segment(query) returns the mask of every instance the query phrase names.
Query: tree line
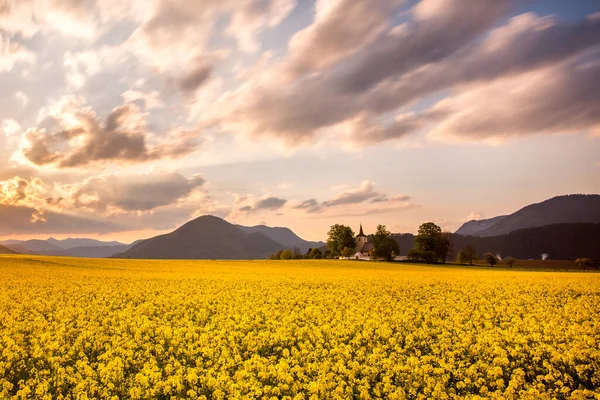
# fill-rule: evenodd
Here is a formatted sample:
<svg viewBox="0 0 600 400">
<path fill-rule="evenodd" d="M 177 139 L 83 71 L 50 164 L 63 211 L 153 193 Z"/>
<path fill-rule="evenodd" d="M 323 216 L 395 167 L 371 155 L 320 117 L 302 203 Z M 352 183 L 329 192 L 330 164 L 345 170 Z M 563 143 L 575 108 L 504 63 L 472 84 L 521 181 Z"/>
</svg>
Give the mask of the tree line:
<svg viewBox="0 0 600 400">
<path fill-rule="evenodd" d="M 455 242 L 459 242 L 462 246 L 458 251 L 455 259 L 457 263 L 472 265 L 478 260 L 478 252 L 474 246 L 465 242 L 477 239 L 484 243 L 495 238 L 482 238 L 466 237 L 442 231 L 440 227 L 432 222 L 426 222 L 419 227 L 418 232 L 413 241 L 414 245 L 407 253 L 407 258 L 413 262 L 436 263 L 444 263 L 455 258 Z M 330 227 L 326 244 L 323 248 L 311 248 L 304 254 L 297 248 L 293 250 L 281 250 L 270 255 L 270 259 L 284 260 L 301 259 L 337 259 L 341 257 L 352 258 L 356 252 L 356 236 L 351 227 L 339 224 L 335 224 Z M 379 224 L 374 234 L 368 235 L 372 248 L 369 253 L 369 257 L 373 260 L 393 261 L 400 253 L 400 245 L 395 237 L 400 237 L 408 235 L 392 235 L 385 225 Z M 482 259 L 491 267 L 502 263 L 512 268 L 516 261 L 516 257 L 508 256 L 501 258 L 490 252 L 485 252 Z M 586 257 L 580 257 L 575 260 L 576 264 L 584 270 L 588 268 L 600 269 L 600 260 L 596 261 Z M 536 229 L 547 231 L 556 231 L 560 226 L 549 226 Z M 515 235 L 527 235 L 530 230 L 515 231 Z M 566 224 L 560 228 L 574 228 L 577 224 Z M 596 229 L 586 226 L 590 224 L 579 224 L 586 229 Z M 405 239 L 401 241 L 405 244 L 409 242 Z M 505 239 L 504 235 L 501 239 Z"/>
</svg>

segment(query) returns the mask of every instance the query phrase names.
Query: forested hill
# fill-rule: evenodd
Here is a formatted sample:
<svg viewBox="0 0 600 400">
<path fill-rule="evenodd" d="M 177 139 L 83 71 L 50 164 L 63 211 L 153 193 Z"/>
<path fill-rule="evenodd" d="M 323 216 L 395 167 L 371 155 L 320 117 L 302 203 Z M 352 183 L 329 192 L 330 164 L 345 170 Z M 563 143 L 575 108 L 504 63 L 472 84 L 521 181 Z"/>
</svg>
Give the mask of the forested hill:
<svg viewBox="0 0 600 400">
<path fill-rule="evenodd" d="M 537 227 L 556 224 L 585 223 L 600 223 L 600 195 L 583 195 L 568 195 L 555 197 L 539 203 L 529 205 L 509 215 L 484 220 L 467 222 L 456 231 L 457 234 L 478 236 L 485 237 L 503 235 L 520 229 Z"/>
<path fill-rule="evenodd" d="M 573 260 L 580 257 L 586 257 L 594 259 L 600 259 L 600 224 L 573 223 L 575 224 L 558 224 L 517 230 L 508 234 L 489 237 L 466 236 L 453 234 L 452 239 L 455 257 L 459 250 L 469 245 L 474 246 L 480 258 L 486 252 L 498 254 L 502 257 L 510 256 L 522 259 L 540 259 L 542 254 L 548 254 L 548 259 L 565 260 Z M 414 245 L 414 235 L 408 234 L 392 236 L 400 245 L 400 255 L 406 255 Z"/>
</svg>

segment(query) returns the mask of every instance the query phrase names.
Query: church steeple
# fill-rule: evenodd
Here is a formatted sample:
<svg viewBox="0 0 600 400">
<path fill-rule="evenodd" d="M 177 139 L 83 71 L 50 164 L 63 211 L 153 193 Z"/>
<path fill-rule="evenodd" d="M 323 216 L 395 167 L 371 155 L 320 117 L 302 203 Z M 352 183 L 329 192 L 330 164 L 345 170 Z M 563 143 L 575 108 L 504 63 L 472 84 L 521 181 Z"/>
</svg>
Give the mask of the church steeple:
<svg viewBox="0 0 600 400">
<path fill-rule="evenodd" d="M 360 224 L 360 230 L 358 235 L 356 236 L 359 237 L 366 237 L 365 233 L 364 235 L 362 224 Z"/>
</svg>

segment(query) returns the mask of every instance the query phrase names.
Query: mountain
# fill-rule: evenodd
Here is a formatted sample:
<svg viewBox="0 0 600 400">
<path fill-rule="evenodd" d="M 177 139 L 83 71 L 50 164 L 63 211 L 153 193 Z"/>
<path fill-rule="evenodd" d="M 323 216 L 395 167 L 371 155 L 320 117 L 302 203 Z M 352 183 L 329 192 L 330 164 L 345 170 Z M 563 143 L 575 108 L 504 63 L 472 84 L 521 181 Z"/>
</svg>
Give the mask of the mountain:
<svg viewBox="0 0 600 400">
<path fill-rule="evenodd" d="M 236 226 L 220 218 L 208 215 L 200 217 L 185 224 L 171 233 L 144 240 L 126 251 L 114 256 L 121 258 L 152 259 L 264 259 L 271 253 L 280 250 L 283 246 L 260 232 L 248 233 Z"/>
<path fill-rule="evenodd" d="M 58 240 L 54 238 L 50 238 L 45 241 L 63 249 L 80 248 L 102 247 L 113 246 L 124 246 L 126 244 L 115 241 L 108 242 L 85 238 L 69 238 L 61 240 Z"/>
<path fill-rule="evenodd" d="M 476 235 L 477 233 L 487 229 L 491 227 L 491 226 L 507 217 L 505 216 L 500 216 L 492 218 L 481 220 L 473 220 L 466 223 L 461 226 L 455 233 L 462 235 Z"/>
<path fill-rule="evenodd" d="M 506 234 L 521 229 L 557 224 L 572 223 L 600 223 L 600 195 L 567 195 L 552 198 L 543 202 L 529 205 L 510 215 L 482 221 L 470 221 L 459 228 L 455 233 L 462 234 L 468 234 L 483 237 L 488 237 Z"/>
<path fill-rule="evenodd" d="M 106 242 L 84 238 L 71 238 L 60 240 L 50 238 L 46 240 L 29 240 L 25 241 L 13 240 L 8 240 L 1 242 L 5 247 L 17 253 L 54 256 L 82 257 L 89 258 L 102 258 L 126 251 L 136 243 L 129 245 L 114 241 Z"/>
<path fill-rule="evenodd" d="M 288 228 L 284 227 L 270 227 L 263 225 L 249 227 L 238 225 L 235 226 L 250 234 L 259 232 L 285 247 L 291 249 L 299 248 L 303 254 L 307 252 L 309 248 L 319 248 L 326 244 L 323 242 L 319 242 L 307 241 L 301 238 Z"/>
<path fill-rule="evenodd" d="M 23 254 L 39 254 L 37 253 L 32 251 L 17 243 L 18 244 L 4 244 L 4 248 L 5 247 L 11 250 L 16 253 Z"/>
<path fill-rule="evenodd" d="M 93 258 L 106 258 L 110 257 L 128 250 L 131 246 L 121 244 L 123 245 L 105 246 L 75 247 L 63 250 L 63 251 L 55 255 L 72 257 Z"/>
<path fill-rule="evenodd" d="M 600 224 L 572 223 L 574 224 L 555 224 L 538 227 L 521 229 L 503 235 L 488 237 L 484 237 L 453 235 L 455 253 L 469 245 L 475 247 L 480 258 L 486 252 L 498 254 L 502 257 L 510 256 L 520 259 L 540 259 L 542 254 L 547 254 L 549 259 L 562 260 L 574 260 L 580 257 L 587 257 L 593 259 L 600 259 Z"/>
<path fill-rule="evenodd" d="M 30 252 L 41 254 L 46 254 L 50 255 L 56 253 L 58 253 L 63 249 L 55 245 L 44 240 L 33 239 L 16 243 L 20 246 L 26 249 Z"/>
<path fill-rule="evenodd" d="M 16 252 L 4 246 L 0 245 L 0 254 L 16 254 Z"/>
<path fill-rule="evenodd" d="M 466 235 L 452 234 L 451 242 L 455 253 L 449 256 L 450 260 L 455 259 L 459 251 L 470 245 L 475 248 L 480 259 L 486 251 L 503 257 L 510 256 L 520 259 L 540 259 L 542 254 L 547 254 L 549 259 L 560 260 L 574 260 L 580 257 L 587 257 L 593 259 L 600 259 L 600 224 L 573 223 L 575 224 L 556 224 L 538 227 L 521 229 L 504 235 L 485 237 Z M 414 234 L 393 234 L 392 238 L 400 244 L 400 256 L 406 256 L 414 246 Z"/>
</svg>

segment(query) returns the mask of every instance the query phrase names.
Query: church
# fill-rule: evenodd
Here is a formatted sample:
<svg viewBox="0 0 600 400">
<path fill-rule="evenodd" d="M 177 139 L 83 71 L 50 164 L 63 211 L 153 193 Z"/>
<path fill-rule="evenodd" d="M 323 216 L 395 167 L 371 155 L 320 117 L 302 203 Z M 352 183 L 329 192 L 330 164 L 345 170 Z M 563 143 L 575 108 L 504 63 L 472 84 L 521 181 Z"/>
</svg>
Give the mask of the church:
<svg viewBox="0 0 600 400">
<path fill-rule="evenodd" d="M 370 252 L 374 247 L 372 242 L 367 235 L 364 234 L 362 225 L 361 223 L 359 233 L 355 239 L 356 245 L 354 258 L 357 260 L 366 260 L 370 259 Z"/>
</svg>

